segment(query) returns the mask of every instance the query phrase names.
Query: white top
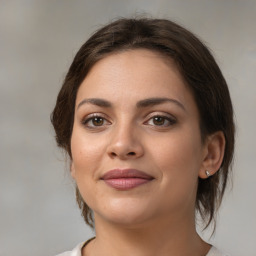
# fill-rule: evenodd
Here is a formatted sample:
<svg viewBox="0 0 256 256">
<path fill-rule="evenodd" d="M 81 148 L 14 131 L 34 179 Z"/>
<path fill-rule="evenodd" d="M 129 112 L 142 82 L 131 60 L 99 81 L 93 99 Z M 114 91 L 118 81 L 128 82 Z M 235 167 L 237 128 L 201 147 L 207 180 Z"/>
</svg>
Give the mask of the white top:
<svg viewBox="0 0 256 256">
<path fill-rule="evenodd" d="M 84 242 L 76 246 L 72 251 L 68 251 L 57 255 L 55 256 L 82 256 L 81 251 L 84 245 L 90 241 L 91 239 L 86 242 Z M 216 247 L 212 246 L 210 250 L 206 256 L 230 256 L 227 254 L 225 254 L 218 250 Z"/>
</svg>

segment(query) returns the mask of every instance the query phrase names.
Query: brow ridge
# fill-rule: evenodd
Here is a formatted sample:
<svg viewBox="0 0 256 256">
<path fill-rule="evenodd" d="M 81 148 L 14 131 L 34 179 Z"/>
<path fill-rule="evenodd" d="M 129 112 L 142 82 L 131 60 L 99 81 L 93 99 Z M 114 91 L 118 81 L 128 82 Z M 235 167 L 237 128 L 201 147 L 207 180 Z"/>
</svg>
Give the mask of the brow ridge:
<svg viewBox="0 0 256 256">
<path fill-rule="evenodd" d="M 88 98 L 90 99 L 85 99 L 80 102 L 77 107 L 77 109 L 82 105 L 86 104 L 90 104 L 95 105 L 102 107 L 110 107 L 113 105 L 108 101 L 103 99 L 97 98 Z"/>
<path fill-rule="evenodd" d="M 139 108 L 144 108 L 169 102 L 173 103 L 180 107 L 184 110 L 186 110 L 183 104 L 182 103 L 175 99 L 163 97 L 160 98 L 156 97 L 154 98 L 149 98 L 141 100 L 136 103 L 136 107 Z M 88 98 L 90 99 L 85 99 L 80 102 L 77 107 L 78 109 L 81 105 L 86 104 L 90 104 L 102 107 L 106 107 L 108 108 L 112 106 L 111 102 L 108 101 L 104 99 L 98 98 Z"/>
<path fill-rule="evenodd" d="M 162 98 L 150 98 L 142 100 L 138 102 L 137 102 L 136 106 L 139 108 L 141 108 L 157 105 L 162 104 L 168 102 L 170 102 L 175 104 L 182 108 L 184 111 L 185 109 L 185 108 L 183 104 L 177 100 L 175 99 L 169 98 L 165 98 L 166 97 Z"/>
</svg>

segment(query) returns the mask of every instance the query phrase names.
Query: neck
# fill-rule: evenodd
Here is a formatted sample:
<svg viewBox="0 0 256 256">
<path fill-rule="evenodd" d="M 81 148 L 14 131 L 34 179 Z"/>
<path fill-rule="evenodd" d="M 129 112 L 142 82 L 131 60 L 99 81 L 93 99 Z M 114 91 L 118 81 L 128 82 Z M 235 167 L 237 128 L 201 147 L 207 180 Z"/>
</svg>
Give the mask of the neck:
<svg viewBox="0 0 256 256">
<path fill-rule="evenodd" d="M 201 239 L 197 233 L 195 228 L 194 219 L 184 221 L 184 217 L 181 222 L 177 219 L 171 220 L 162 219 L 149 224 L 147 223 L 134 226 L 133 227 L 110 223 L 103 220 L 95 216 L 95 224 L 96 238 L 85 247 L 83 254 L 85 256 L 121 256 L 119 255 L 126 256 L 130 255 L 137 256 L 156 256 L 154 255 L 168 256 L 172 255 L 179 256 L 196 255 L 205 256 L 211 247 Z"/>
</svg>

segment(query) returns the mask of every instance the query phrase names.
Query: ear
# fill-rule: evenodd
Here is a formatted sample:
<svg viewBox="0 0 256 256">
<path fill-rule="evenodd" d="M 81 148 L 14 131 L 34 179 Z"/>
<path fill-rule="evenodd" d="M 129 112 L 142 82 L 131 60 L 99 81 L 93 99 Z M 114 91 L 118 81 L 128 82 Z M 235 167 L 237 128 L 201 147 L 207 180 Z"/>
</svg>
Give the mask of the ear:
<svg viewBox="0 0 256 256">
<path fill-rule="evenodd" d="M 222 163 L 224 155 L 225 149 L 225 137 L 222 131 L 218 131 L 208 136 L 205 142 L 204 149 L 203 161 L 199 172 L 199 177 L 203 179 L 205 179 L 215 174 L 219 169 Z"/>
<path fill-rule="evenodd" d="M 70 173 L 73 179 L 75 179 L 75 169 L 73 160 L 71 160 L 70 165 Z"/>
</svg>

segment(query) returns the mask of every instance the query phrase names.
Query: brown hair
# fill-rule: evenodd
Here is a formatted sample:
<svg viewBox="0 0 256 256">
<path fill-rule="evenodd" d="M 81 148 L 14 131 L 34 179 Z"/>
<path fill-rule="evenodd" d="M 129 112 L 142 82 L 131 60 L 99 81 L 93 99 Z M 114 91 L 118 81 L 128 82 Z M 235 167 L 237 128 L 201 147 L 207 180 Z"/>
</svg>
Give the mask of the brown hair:
<svg viewBox="0 0 256 256">
<path fill-rule="evenodd" d="M 101 59 L 110 54 L 119 51 L 142 48 L 156 51 L 167 57 L 171 58 L 177 66 L 181 75 L 193 94 L 200 114 L 200 123 L 202 142 L 209 135 L 217 131 L 223 131 L 226 142 L 224 157 L 220 170 L 214 175 L 207 179 L 199 179 L 196 201 L 196 209 L 200 214 L 203 220 L 207 220 L 206 228 L 215 218 L 215 213 L 220 204 L 227 184 L 228 176 L 233 157 L 234 145 L 234 133 L 233 110 L 229 92 L 226 82 L 217 64 L 212 55 L 205 45 L 193 34 L 184 28 L 171 21 L 163 19 L 150 19 L 142 18 L 140 19 L 120 19 L 105 26 L 92 35 L 89 39 L 80 49 L 77 53 L 70 67 L 58 96 L 56 104 L 51 116 L 51 120 L 55 130 L 57 144 L 66 151 L 72 160 L 72 156 L 70 142 L 71 138 L 74 118 L 74 110 L 77 91 L 80 85 L 94 64 Z M 83 200 L 77 188 L 76 189 L 77 201 L 87 225 L 93 226 L 92 211 Z"/>
</svg>

